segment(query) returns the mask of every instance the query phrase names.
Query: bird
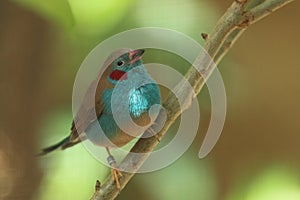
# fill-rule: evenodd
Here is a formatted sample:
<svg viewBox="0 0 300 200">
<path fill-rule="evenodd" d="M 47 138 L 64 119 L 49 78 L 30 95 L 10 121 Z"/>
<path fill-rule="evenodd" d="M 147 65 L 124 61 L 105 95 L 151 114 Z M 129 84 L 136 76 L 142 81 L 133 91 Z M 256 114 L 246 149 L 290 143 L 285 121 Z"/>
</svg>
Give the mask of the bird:
<svg viewBox="0 0 300 200">
<path fill-rule="evenodd" d="M 161 95 L 158 85 L 150 75 L 143 64 L 142 57 L 145 51 L 144 49 L 136 49 L 134 50 L 126 48 L 116 50 L 109 55 L 96 78 L 91 83 L 87 90 L 80 106 L 72 122 L 70 134 L 59 142 L 42 150 L 38 155 L 45 155 L 57 149 L 65 149 L 73 146 L 85 140 L 89 140 L 95 145 L 105 147 L 108 154 L 107 161 L 111 168 L 111 173 L 117 187 L 120 191 L 120 183 L 119 176 L 121 179 L 122 174 L 117 168 L 116 161 L 110 152 L 110 148 L 116 148 L 125 145 L 145 131 L 153 122 L 150 110 L 152 106 L 161 104 Z M 142 128 L 138 128 L 132 127 L 132 122 Z M 120 119 L 117 120 L 115 116 Z"/>
</svg>

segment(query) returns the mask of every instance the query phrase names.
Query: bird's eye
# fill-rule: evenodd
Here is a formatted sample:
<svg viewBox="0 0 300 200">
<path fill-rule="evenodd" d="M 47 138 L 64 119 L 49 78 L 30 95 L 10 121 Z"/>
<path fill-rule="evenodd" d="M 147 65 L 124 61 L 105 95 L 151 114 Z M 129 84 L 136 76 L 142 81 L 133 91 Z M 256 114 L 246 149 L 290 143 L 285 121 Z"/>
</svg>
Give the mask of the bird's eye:
<svg viewBox="0 0 300 200">
<path fill-rule="evenodd" d="M 118 61 L 117 64 L 119 67 L 123 65 L 124 63 L 124 61 Z"/>
</svg>

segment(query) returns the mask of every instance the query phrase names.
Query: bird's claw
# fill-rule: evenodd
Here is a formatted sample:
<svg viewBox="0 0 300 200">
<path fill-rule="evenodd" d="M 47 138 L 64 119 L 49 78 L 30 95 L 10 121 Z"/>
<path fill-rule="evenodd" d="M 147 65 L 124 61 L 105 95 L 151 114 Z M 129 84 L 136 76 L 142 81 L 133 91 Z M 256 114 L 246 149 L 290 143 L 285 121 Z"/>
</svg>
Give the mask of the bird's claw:
<svg viewBox="0 0 300 200">
<path fill-rule="evenodd" d="M 116 186 L 119 192 L 120 192 L 121 187 L 120 182 L 120 180 L 119 179 L 123 176 L 121 172 L 122 171 L 117 170 L 119 169 L 113 168 L 112 167 L 111 172 L 112 176 L 116 184 Z"/>
<path fill-rule="evenodd" d="M 108 147 L 106 147 L 106 151 L 107 150 L 109 156 L 107 158 L 108 164 L 110 165 L 111 169 L 111 174 L 116 184 L 116 186 L 119 192 L 120 192 L 121 188 L 119 177 L 120 179 L 123 176 L 121 172 L 117 168 L 116 161 L 115 159 L 111 154 Z"/>
</svg>

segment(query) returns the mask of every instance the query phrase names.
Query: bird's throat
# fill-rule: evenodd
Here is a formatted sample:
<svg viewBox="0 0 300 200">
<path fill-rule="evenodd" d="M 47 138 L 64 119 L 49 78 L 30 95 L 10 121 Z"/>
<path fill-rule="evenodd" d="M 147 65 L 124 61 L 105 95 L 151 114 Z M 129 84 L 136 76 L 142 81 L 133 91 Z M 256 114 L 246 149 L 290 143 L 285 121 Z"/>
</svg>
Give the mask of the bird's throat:
<svg viewBox="0 0 300 200">
<path fill-rule="evenodd" d="M 115 70 L 113 71 L 112 71 L 110 75 L 109 74 L 110 79 L 118 81 L 122 80 L 126 80 L 128 78 L 126 72 L 121 70 Z"/>
</svg>

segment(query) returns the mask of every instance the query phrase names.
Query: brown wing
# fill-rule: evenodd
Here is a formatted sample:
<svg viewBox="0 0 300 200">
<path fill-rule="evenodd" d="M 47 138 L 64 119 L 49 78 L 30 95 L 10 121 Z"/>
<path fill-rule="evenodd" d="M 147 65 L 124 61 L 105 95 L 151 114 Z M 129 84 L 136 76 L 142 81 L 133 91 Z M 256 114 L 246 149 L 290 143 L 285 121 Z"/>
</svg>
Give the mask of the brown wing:
<svg viewBox="0 0 300 200">
<path fill-rule="evenodd" d="M 103 110 L 102 97 L 102 95 L 104 90 L 113 88 L 113 86 L 107 79 L 107 77 L 110 72 L 109 68 L 104 71 L 104 72 L 100 78 L 98 78 L 91 83 L 85 95 L 82 103 L 72 123 L 71 130 L 70 142 L 74 142 L 79 140 L 79 134 L 83 133 L 90 124 L 92 122 L 96 120 L 101 114 Z"/>
<path fill-rule="evenodd" d="M 103 109 L 102 98 L 102 94 L 104 90 L 113 88 L 114 86 L 107 79 L 107 78 L 111 72 L 110 64 L 117 58 L 125 53 L 129 52 L 131 49 L 124 48 L 122 49 L 118 49 L 112 53 L 110 55 L 106 60 L 103 65 L 104 66 L 101 70 L 96 80 L 93 81 L 89 87 L 86 93 L 82 103 L 72 123 L 70 139 L 70 143 L 78 143 L 80 140 L 79 135 L 84 132 L 91 122 L 95 121 L 100 116 Z M 94 114 L 96 110 L 96 115 Z"/>
</svg>

